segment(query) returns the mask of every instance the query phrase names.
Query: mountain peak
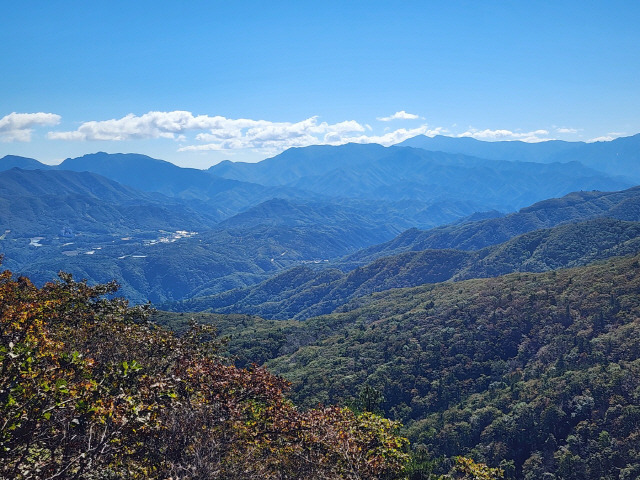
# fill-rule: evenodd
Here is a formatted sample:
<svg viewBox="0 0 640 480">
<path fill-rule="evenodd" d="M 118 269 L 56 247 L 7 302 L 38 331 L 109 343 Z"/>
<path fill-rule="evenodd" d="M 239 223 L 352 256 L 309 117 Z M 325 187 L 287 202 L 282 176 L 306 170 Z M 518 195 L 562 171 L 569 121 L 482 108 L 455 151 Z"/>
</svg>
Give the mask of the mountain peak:
<svg viewBox="0 0 640 480">
<path fill-rule="evenodd" d="M 25 157 L 13 155 L 6 155 L 0 159 L 0 170 L 9 170 L 16 167 L 18 168 L 31 170 L 38 169 L 47 169 L 52 168 L 32 158 Z"/>
</svg>

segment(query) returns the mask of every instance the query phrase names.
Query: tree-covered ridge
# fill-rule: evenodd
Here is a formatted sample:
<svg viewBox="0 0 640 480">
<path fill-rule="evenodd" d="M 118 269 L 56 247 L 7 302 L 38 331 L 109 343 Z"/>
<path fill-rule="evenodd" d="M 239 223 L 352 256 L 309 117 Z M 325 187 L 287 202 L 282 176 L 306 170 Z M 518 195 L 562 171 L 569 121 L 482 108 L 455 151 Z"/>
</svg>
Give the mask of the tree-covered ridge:
<svg viewBox="0 0 640 480">
<path fill-rule="evenodd" d="M 541 201 L 512 214 L 502 217 L 461 224 L 453 224 L 427 230 L 410 229 L 387 243 L 366 248 L 346 258 L 343 263 L 346 269 L 367 264 L 378 258 L 408 251 L 417 251 L 448 248 L 464 250 L 476 250 L 501 243 L 519 235 L 540 229 L 553 227 L 565 223 L 581 221 L 602 217 L 631 221 L 640 221 L 640 186 L 625 190 L 613 192 L 586 191 L 574 192 L 562 197 Z"/>
<path fill-rule="evenodd" d="M 160 194 L 143 192 L 120 184 L 94 173 L 46 170 L 24 170 L 16 168 L 6 171 L 0 171 L 0 228 L 2 232 L 9 228 L 8 239 L 58 235 L 66 226 L 73 232 L 84 236 L 113 235 L 126 236 L 136 232 L 156 232 L 160 229 L 165 230 L 185 229 L 198 231 L 211 228 L 220 220 L 220 215 L 193 202 L 167 197 Z"/>
<path fill-rule="evenodd" d="M 589 266 L 540 274 L 520 273 L 502 277 L 389 291 L 353 301 L 343 313 L 311 319 L 298 326 L 301 332 L 317 332 L 315 340 L 266 364 L 293 382 L 293 396 L 305 405 L 345 401 L 363 384 L 383 392 L 385 413 L 404 422 L 413 444 L 423 444 L 433 457 L 466 454 L 495 466 L 502 462 L 508 478 L 536 479 L 547 473 L 563 479 L 605 478 L 635 479 L 640 471 L 637 433 L 640 427 L 640 257 L 636 256 Z M 287 325 L 281 326 L 278 339 L 287 339 Z"/>
<path fill-rule="evenodd" d="M 146 322 L 144 309 L 129 308 L 124 300 L 103 297 L 114 292 L 114 284 L 90 287 L 62 274 L 62 280 L 37 288 L 25 277 L 16 279 L 6 270 L 0 278 L 0 479 L 55 478 L 109 479 L 121 478 L 247 479 L 322 478 L 397 478 L 404 469 L 406 440 L 395 434 L 396 424 L 370 413 L 357 414 L 345 408 L 331 407 L 300 411 L 283 395 L 288 383 L 258 367 L 246 371 L 224 363 L 217 353 L 218 344 L 207 327 L 194 327 L 181 338 Z"/>
<path fill-rule="evenodd" d="M 637 450 L 640 422 L 640 256 L 614 259 L 589 266 L 537 274 L 518 273 L 496 278 L 472 280 L 389 291 L 354 300 L 340 313 L 303 321 L 267 321 L 256 317 L 212 315 L 210 319 L 231 335 L 228 349 L 242 364 L 277 357 L 266 364 L 293 382 L 293 397 L 305 405 L 349 401 L 365 384 L 380 392 L 384 400 L 380 405 L 386 414 L 403 422 L 409 439 L 431 459 L 462 454 L 505 469 L 507 478 L 607 479 L 630 480 L 640 475 L 640 458 Z M 198 314 L 204 321 L 208 314 Z"/>
<path fill-rule="evenodd" d="M 470 252 L 448 249 L 405 252 L 397 255 L 381 258 L 366 266 L 344 273 L 336 269 L 322 269 L 300 266 L 277 275 L 253 287 L 233 290 L 210 296 L 199 297 L 165 306 L 180 311 L 212 311 L 220 313 L 239 313 L 259 315 L 265 318 L 284 319 L 290 318 L 303 319 L 332 312 L 352 299 L 393 288 L 403 288 L 451 280 L 490 277 L 521 271 L 539 272 L 587 264 L 596 260 L 640 252 L 640 223 L 602 218 L 580 223 L 563 225 L 550 229 L 542 229 L 519 236 L 501 244 Z"/>
</svg>

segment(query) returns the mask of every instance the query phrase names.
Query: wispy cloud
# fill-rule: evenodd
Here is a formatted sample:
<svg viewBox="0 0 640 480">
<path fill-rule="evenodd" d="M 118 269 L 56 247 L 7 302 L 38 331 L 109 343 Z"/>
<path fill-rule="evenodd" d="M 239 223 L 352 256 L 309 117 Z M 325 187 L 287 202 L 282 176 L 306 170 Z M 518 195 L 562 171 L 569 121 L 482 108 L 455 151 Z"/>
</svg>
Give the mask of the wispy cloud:
<svg viewBox="0 0 640 480">
<path fill-rule="evenodd" d="M 611 141 L 622 136 L 627 135 L 623 132 L 610 132 L 606 135 L 605 135 L 597 137 L 587 140 L 587 143 L 602 142 Z"/>
<path fill-rule="evenodd" d="M 377 143 L 384 146 L 394 145 L 410 138 L 420 135 L 432 136 L 439 135 L 446 133 L 445 129 L 441 127 L 431 128 L 427 125 L 423 125 L 413 129 L 405 129 L 403 128 L 388 132 L 382 135 L 364 135 L 352 137 L 348 137 L 346 136 L 331 144 L 336 145 L 348 143 Z"/>
<path fill-rule="evenodd" d="M 257 121 L 252 124 L 238 124 L 236 120 L 229 119 L 206 133 L 201 133 L 196 136 L 196 140 L 207 143 L 181 147 L 179 151 L 235 150 L 233 149 L 254 149 L 269 153 L 283 150 L 293 147 L 299 147 L 317 144 L 333 144 L 337 139 L 365 131 L 365 127 L 353 120 L 330 124 L 326 122 L 318 122 L 318 117 L 311 117 L 299 122 L 277 122 Z"/>
<path fill-rule="evenodd" d="M 34 126 L 50 126 L 58 124 L 62 118 L 59 115 L 51 113 L 45 113 L 41 112 L 35 113 L 18 113 L 14 112 L 0 118 L 0 140 L 4 142 L 11 142 L 15 141 L 26 142 L 30 141 Z"/>
<path fill-rule="evenodd" d="M 413 120 L 421 118 L 415 114 L 408 113 L 403 110 L 395 113 L 387 117 L 377 117 L 377 121 L 387 122 L 395 120 Z"/>
<path fill-rule="evenodd" d="M 533 143 L 548 140 L 549 131 L 543 129 L 527 132 L 515 132 L 503 129 L 490 130 L 492 129 L 479 130 L 471 128 L 465 132 L 457 135 L 459 137 L 471 137 L 480 140 L 487 140 L 491 141 L 504 140 L 518 140 Z"/>
<path fill-rule="evenodd" d="M 378 143 L 384 145 L 391 145 L 417 135 L 434 135 L 443 133 L 442 128 L 429 128 L 426 124 L 413 129 L 399 129 L 387 132 L 381 135 L 375 135 L 369 125 L 363 125 L 353 119 L 336 123 L 321 122 L 316 116 L 297 122 L 275 122 L 264 120 L 242 119 L 233 119 L 220 116 L 196 115 L 187 111 L 173 111 L 171 112 L 151 112 L 141 115 L 130 114 L 118 119 L 84 122 L 74 131 L 51 131 L 48 135 L 48 139 L 76 141 L 122 141 L 126 140 L 168 138 L 184 144 L 177 150 L 182 151 L 228 151 L 248 149 L 265 153 L 279 152 L 292 147 L 300 147 L 318 144 L 339 145 L 352 142 L 359 143 Z M 401 115 L 411 115 L 400 111 Z"/>
<path fill-rule="evenodd" d="M 191 130 L 204 130 L 209 128 L 216 129 L 228 124 L 228 119 L 220 116 L 194 115 L 187 111 L 175 111 L 167 112 L 153 111 L 140 116 L 129 114 L 122 118 L 103 121 L 91 121 L 83 123 L 74 131 L 49 132 L 48 138 L 59 140 L 102 140 L 119 141 L 135 139 L 165 138 L 176 139 L 180 133 Z M 251 120 L 238 119 L 233 121 L 234 125 L 239 128 L 255 125 L 261 123 Z"/>
<path fill-rule="evenodd" d="M 574 128 L 560 127 L 555 129 L 557 133 L 564 134 L 575 134 L 579 132 L 579 129 Z"/>
</svg>

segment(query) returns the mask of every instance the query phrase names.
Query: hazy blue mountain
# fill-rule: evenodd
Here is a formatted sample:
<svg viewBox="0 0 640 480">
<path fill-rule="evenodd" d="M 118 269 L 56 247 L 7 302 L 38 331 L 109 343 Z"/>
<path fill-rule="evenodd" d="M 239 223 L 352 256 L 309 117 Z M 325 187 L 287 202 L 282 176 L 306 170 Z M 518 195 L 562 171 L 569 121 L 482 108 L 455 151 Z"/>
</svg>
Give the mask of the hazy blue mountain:
<svg viewBox="0 0 640 480">
<path fill-rule="evenodd" d="M 366 164 L 387 155 L 388 149 L 377 144 L 346 144 L 348 145 L 336 146 L 318 145 L 299 148 L 291 148 L 276 156 L 254 163 L 224 161 L 210 168 L 208 172 L 225 178 L 239 180 L 267 185 L 288 185 L 303 177 L 322 175 L 341 168 Z"/>
<path fill-rule="evenodd" d="M 397 145 L 420 148 L 428 150 L 477 156 L 495 160 L 530 161 L 542 163 L 578 161 L 584 165 L 609 174 L 624 176 L 640 184 L 640 134 L 632 136 L 618 138 L 611 141 L 596 142 L 590 143 L 578 142 L 551 141 L 532 143 L 513 141 L 483 142 L 472 138 L 457 138 L 441 136 L 430 137 L 418 136 L 407 140 Z"/>
<path fill-rule="evenodd" d="M 72 195 L 87 196 L 102 200 L 106 203 L 114 202 L 123 203 L 130 201 L 139 201 L 143 199 L 147 201 L 166 202 L 175 202 L 166 197 L 143 192 L 121 184 L 100 175 L 89 172 L 79 172 L 48 170 L 30 170 L 17 168 L 0 172 L 0 196 L 6 197 L 13 196 Z"/>
<path fill-rule="evenodd" d="M 180 168 L 170 163 L 135 154 L 110 154 L 98 153 L 64 161 L 58 168 L 95 172 L 122 183 L 149 192 L 155 191 L 180 198 L 203 202 L 218 216 L 223 218 L 232 216 L 244 210 L 274 198 L 289 199 L 298 203 L 313 201 L 344 205 L 348 203 L 354 212 L 365 210 L 367 215 L 374 210 L 379 217 L 384 217 L 391 228 L 402 230 L 414 226 L 428 228 L 457 220 L 479 210 L 484 210 L 496 206 L 465 195 L 441 195 L 421 185 L 410 187 L 408 183 L 396 185 L 399 193 L 360 195 L 352 182 L 342 183 L 342 189 L 330 186 L 341 182 L 341 176 L 328 175 L 326 186 L 317 185 L 313 191 L 300 186 L 273 186 L 221 178 L 201 170 Z M 389 150 L 379 145 L 366 145 L 365 151 L 372 153 L 361 155 L 357 153 L 362 145 L 348 145 L 341 147 L 328 147 L 310 147 L 303 149 L 292 149 L 279 156 L 273 169 L 268 170 L 269 175 L 289 175 L 294 171 L 318 171 L 317 154 L 328 159 L 325 167 L 346 163 L 355 164 L 385 153 Z M 301 156 L 312 160 L 307 164 L 297 162 Z M 357 180 L 361 175 L 355 170 L 350 177 Z M 246 164 L 247 168 L 260 168 L 260 164 Z M 204 205 L 192 204 L 192 208 L 203 209 Z M 345 189 L 349 193 L 348 198 L 343 198 Z M 407 195 L 412 189 L 416 194 Z M 266 166 L 270 166 L 271 160 L 267 160 Z"/>
<path fill-rule="evenodd" d="M 333 197 L 396 201 L 409 200 L 432 204 L 437 202 L 472 200 L 476 203 L 476 210 L 496 210 L 510 211 L 546 198 L 560 196 L 575 190 L 616 190 L 632 186 L 629 182 L 613 178 L 575 162 L 545 164 L 489 160 L 465 155 L 436 152 L 406 147 L 383 147 L 376 145 L 350 144 L 336 147 L 324 146 L 290 149 L 277 156 L 255 164 L 236 164 L 224 162 L 211 168 L 209 172 L 232 179 L 286 186 Z"/>
<path fill-rule="evenodd" d="M 99 174 L 123 184 L 148 192 L 158 192 L 170 196 L 207 202 L 212 207 L 222 216 L 231 216 L 246 208 L 274 197 L 293 198 L 310 197 L 311 195 L 286 188 L 276 188 L 221 178 L 210 174 L 205 171 L 191 168 L 182 168 L 168 162 L 137 154 L 109 154 L 101 152 L 80 157 L 67 159 L 58 166 L 59 169 L 77 171 L 89 171 Z"/>
<path fill-rule="evenodd" d="M 162 160 L 154 159 L 145 155 L 133 154 L 109 154 L 101 152 L 80 157 L 67 159 L 60 164 L 58 168 L 62 170 L 83 171 L 94 172 L 123 184 L 145 191 L 155 191 L 171 196 L 198 197 L 200 192 L 209 190 L 219 183 L 219 188 L 229 188 L 235 182 L 219 181 L 214 177 L 203 176 L 201 170 L 183 168 Z"/>
<path fill-rule="evenodd" d="M 542 201 L 507 216 L 456 225 L 448 225 L 424 231 L 413 228 L 408 230 L 389 242 L 364 249 L 344 259 L 342 268 L 349 269 L 369 263 L 380 257 L 392 255 L 406 251 L 417 251 L 431 249 L 451 248 L 466 250 L 475 250 L 506 241 L 520 234 L 573 221 L 582 221 L 598 217 L 605 217 L 635 221 L 640 220 L 640 186 L 622 191 L 612 192 L 575 192 L 562 197 Z"/>
<path fill-rule="evenodd" d="M 256 315 L 270 319 L 303 319 L 330 313 L 355 298 L 390 289 L 412 287 L 430 283 L 477 278 L 494 277 L 514 272 L 539 272 L 583 265 L 614 256 L 634 255 L 640 252 L 640 223 L 603 218 L 543 229 L 521 235 L 501 244 L 471 252 L 451 249 L 412 251 L 380 259 L 346 273 L 332 268 L 320 269 L 307 266 L 299 266 L 279 274 L 255 286 L 225 292 L 215 295 L 195 298 L 175 304 L 162 305 L 164 309 L 186 311 L 208 311 L 218 313 L 236 313 Z"/>
<path fill-rule="evenodd" d="M 18 156 L 14 155 L 6 155 L 0 159 L 0 171 L 9 170 L 16 167 L 23 169 L 50 169 L 51 167 L 36 160 L 31 158 Z"/>
<path fill-rule="evenodd" d="M 350 144 L 341 146 L 318 146 L 290 149 L 275 157 L 253 164 L 223 162 L 206 171 L 184 168 L 142 155 L 98 153 L 64 161 L 58 169 L 94 172 L 138 189 L 206 203 L 220 218 L 229 217 L 273 198 L 282 198 L 298 201 L 348 201 L 381 202 L 394 218 L 389 223 L 395 228 L 417 227 L 428 228 L 457 220 L 478 211 L 496 210 L 511 211 L 545 198 L 560 196 L 575 190 L 618 190 L 631 185 L 586 167 L 577 162 L 545 164 L 488 160 L 464 155 L 433 152 L 407 147 L 383 147 L 379 145 Z M 194 204 L 192 208 L 203 208 Z"/>
<path fill-rule="evenodd" d="M 9 239 L 57 235 L 65 228 L 82 235 L 110 234 L 124 236 L 132 232 L 185 229 L 210 229 L 220 220 L 211 212 L 194 210 L 180 201 L 157 194 L 152 194 L 138 191 L 93 173 L 49 170 L 24 170 L 15 168 L 0 173 L 0 230 L 12 230 Z"/>
<path fill-rule="evenodd" d="M 582 145 L 577 149 L 559 153 L 553 157 L 554 161 L 568 162 L 567 161 L 577 160 L 586 165 L 612 175 L 618 175 L 633 179 L 636 183 L 640 183 L 640 134 L 637 134 L 629 137 L 622 137 L 611 141 L 590 143 Z"/>
<path fill-rule="evenodd" d="M 550 141 L 531 143 L 519 141 L 500 141 L 490 142 L 482 141 L 469 137 L 451 137 L 439 135 L 432 137 L 420 135 L 401 142 L 396 145 L 424 149 L 430 151 L 436 151 L 457 154 L 469 155 L 487 159 L 511 161 L 545 163 L 559 154 L 576 149 L 587 144 L 583 142 Z"/>
</svg>

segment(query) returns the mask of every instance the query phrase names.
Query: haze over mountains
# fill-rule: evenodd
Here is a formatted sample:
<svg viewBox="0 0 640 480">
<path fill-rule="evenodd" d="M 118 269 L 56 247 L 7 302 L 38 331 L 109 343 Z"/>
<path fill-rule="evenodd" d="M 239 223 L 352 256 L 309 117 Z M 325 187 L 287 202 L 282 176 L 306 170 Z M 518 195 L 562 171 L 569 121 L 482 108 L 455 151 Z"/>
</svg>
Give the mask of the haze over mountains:
<svg viewBox="0 0 640 480">
<path fill-rule="evenodd" d="M 509 479 L 629 479 L 640 473 L 638 385 L 640 369 L 638 299 L 640 240 L 640 187 L 635 173 L 640 136 L 595 144 L 498 142 L 486 143 L 464 138 L 414 138 L 405 146 L 353 145 L 296 148 L 256 164 L 223 162 L 205 171 L 183 168 L 142 155 L 98 153 L 68 160 L 54 167 L 14 155 L 0 159 L 0 245 L 4 266 L 44 284 L 62 270 L 93 283 L 117 280 L 122 294 L 137 304 L 150 300 L 161 309 L 153 319 L 182 333 L 192 319 L 212 324 L 228 339 L 228 359 L 240 366 L 263 364 L 292 382 L 292 397 L 302 406 L 332 403 L 359 405 L 368 398 L 373 409 L 405 424 L 402 433 L 421 449 L 422 467 L 440 468 L 456 455 L 467 455 L 506 470 Z"/>
<path fill-rule="evenodd" d="M 419 136 L 404 141 L 398 145 L 421 148 L 428 150 L 462 154 L 497 160 L 528 161 L 543 163 L 579 161 L 584 165 L 614 175 L 625 176 L 632 179 L 636 182 L 640 182 L 640 151 L 637 147 L 640 143 L 640 133 L 633 136 L 618 138 L 614 140 L 589 143 L 581 142 L 551 141 L 532 143 L 513 141 L 484 142 L 468 137 L 457 138 L 442 136 L 429 137 Z"/>
<path fill-rule="evenodd" d="M 340 264 L 343 270 L 365 265 L 382 255 L 433 248 L 475 249 L 505 241 L 519 233 L 558 224 L 551 218 L 565 213 L 545 213 L 550 219 L 541 219 L 524 208 L 519 217 L 489 220 L 473 235 L 465 224 L 435 230 L 419 231 L 468 218 L 498 217 L 539 201 L 581 190 L 618 191 L 632 186 L 634 180 L 583 166 L 578 160 L 590 157 L 592 150 L 616 157 L 618 165 L 634 165 L 638 136 L 599 144 L 495 142 L 489 143 L 462 138 L 418 137 L 404 143 L 428 144 L 439 152 L 412 147 L 384 147 L 373 144 L 294 148 L 255 164 L 223 162 L 205 171 L 180 167 L 142 155 L 98 153 L 66 160 L 57 166 L 48 166 L 34 160 L 9 155 L 0 160 L 1 209 L 0 230 L 9 230 L 2 241 L 5 265 L 30 275 L 39 282 L 50 280 L 60 268 L 99 283 L 114 278 L 122 284 L 122 292 L 136 302 L 181 300 L 251 286 L 295 265 L 335 262 L 349 254 Z M 450 230 L 468 238 L 466 242 L 435 241 Z M 593 213 L 569 215 L 565 221 L 597 217 L 602 206 L 593 205 Z M 516 228 L 508 224 L 522 218 L 534 218 L 527 228 Z M 565 163 L 550 162 L 562 154 Z"/>
<path fill-rule="evenodd" d="M 198 297 L 164 307 L 183 311 L 209 311 L 221 313 L 244 313 L 279 319 L 294 318 L 303 319 L 332 312 L 352 299 L 380 291 L 469 278 L 493 277 L 520 271 L 539 272 L 587 264 L 597 260 L 615 256 L 640 253 L 640 188 L 636 187 L 622 192 L 573 194 L 560 199 L 545 201 L 505 217 L 436 228 L 428 231 L 410 230 L 387 243 L 364 249 L 336 264 L 345 272 L 335 268 L 320 270 L 302 266 L 279 274 L 255 286 L 206 297 Z M 356 268 L 357 262 L 366 260 L 367 265 Z"/>
</svg>

